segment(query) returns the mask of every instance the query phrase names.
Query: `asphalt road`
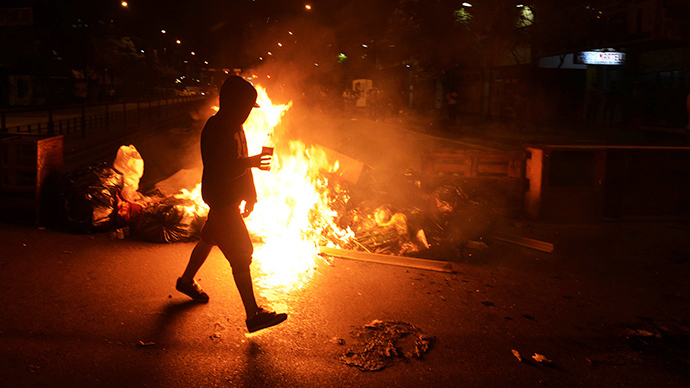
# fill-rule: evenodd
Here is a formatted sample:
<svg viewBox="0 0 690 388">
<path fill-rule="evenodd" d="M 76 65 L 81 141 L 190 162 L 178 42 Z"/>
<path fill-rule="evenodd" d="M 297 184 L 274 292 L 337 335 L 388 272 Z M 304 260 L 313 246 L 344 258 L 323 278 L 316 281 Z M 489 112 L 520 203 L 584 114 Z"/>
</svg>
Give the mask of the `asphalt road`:
<svg viewBox="0 0 690 388">
<path fill-rule="evenodd" d="M 174 290 L 175 279 L 183 271 L 193 243 L 157 244 L 130 239 L 111 239 L 108 234 L 80 234 L 13 223 L 0 223 L 0 282 L 4 301 L 0 314 L 0 387 L 536 387 L 684 387 L 690 385 L 690 225 L 682 222 L 608 223 L 593 225 L 546 225 L 503 219 L 502 230 L 554 243 L 555 251 L 547 253 L 497 241 L 490 248 L 453 263 L 454 274 L 334 258 L 318 259 L 304 287 L 277 294 L 258 287 L 261 302 L 288 312 L 289 318 L 283 325 L 247 336 L 242 307 L 227 263 L 216 249 L 197 276 L 212 299 L 208 305 L 196 305 Z M 363 371 L 341 361 L 347 351 L 361 349 L 364 326 L 374 321 L 410 323 L 434 340 L 423 357 L 392 357 L 390 366 L 378 371 Z M 193 130 L 177 129 L 137 145 L 146 161 L 145 185 L 174 172 L 181 165 L 194 167 L 194 142 L 183 141 L 186 135 L 194 137 Z M 373 143 L 371 155 L 358 155 L 371 164 L 383 159 Z M 552 361 L 539 363 L 531 357 L 537 353 Z M 402 150 L 398 156 L 406 161 L 415 156 Z M 415 139 L 432 147 L 436 139 Z"/>
</svg>

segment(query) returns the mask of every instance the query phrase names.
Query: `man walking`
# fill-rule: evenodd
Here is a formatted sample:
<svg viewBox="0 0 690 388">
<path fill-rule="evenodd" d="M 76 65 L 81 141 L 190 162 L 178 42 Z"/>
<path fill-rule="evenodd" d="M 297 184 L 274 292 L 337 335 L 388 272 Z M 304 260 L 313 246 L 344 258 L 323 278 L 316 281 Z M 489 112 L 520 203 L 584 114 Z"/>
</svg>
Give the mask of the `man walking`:
<svg viewBox="0 0 690 388">
<path fill-rule="evenodd" d="M 263 153 L 249 157 L 245 133 L 242 126 L 256 104 L 257 93 L 252 84 L 237 76 L 231 76 L 223 84 L 220 91 L 220 108 L 217 114 L 209 118 L 201 133 L 201 151 L 203 166 L 202 184 L 201 188 L 203 200 L 210 208 L 207 220 L 202 229 L 199 241 L 193 250 L 188 264 L 183 274 L 177 281 L 176 289 L 200 303 L 209 302 L 209 297 L 193 278 L 206 259 L 214 246 L 218 246 L 232 268 L 234 280 L 245 309 L 247 330 L 252 332 L 276 325 L 287 319 L 287 314 L 268 311 L 258 306 L 254 294 L 250 266 L 252 261 L 253 247 L 249 234 L 243 219 L 251 213 L 258 198 L 253 180 L 252 168 L 269 169 L 271 156 Z"/>
</svg>

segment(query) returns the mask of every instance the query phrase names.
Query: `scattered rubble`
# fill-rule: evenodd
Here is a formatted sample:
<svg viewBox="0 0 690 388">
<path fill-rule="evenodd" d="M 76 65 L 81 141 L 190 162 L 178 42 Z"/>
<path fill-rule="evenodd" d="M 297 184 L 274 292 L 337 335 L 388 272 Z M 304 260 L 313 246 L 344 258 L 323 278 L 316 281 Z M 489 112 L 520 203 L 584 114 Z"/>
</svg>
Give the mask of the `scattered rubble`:
<svg viewBox="0 0 690 388">
<path fill-rule="evenodd" d="M 538 353 L 534 353 L 532 356 L 533 359 L 537 362 L 545 364 L 552 364 L 552 360 L 548 359 L 547 357 L 543 355 Z"/>
<path fill-rule="evenodd" d="M 329 206 L 335 213 L 333 223 L 343 230 L 350 229 L 354 236 L 344 247 L 338 237 L 326 235 L 333 231 L 326 227 L 319 245 L 326 246 L 329 240 L 347 251 L 431 260 L 450 261 L 472 255 L 468 252 L 490 249 L 493 238 L 514 243 L 548 252 L 553 250 L 553 245 L 545 242 L 495 233 L 494 229 L 498 218 L 496 210 L 486 200 L 469 195 L 458 185 L 445 185 L 434 188 L 422 189 L 420 180 L 412 171 L 401 174 L 384 174 L 362 169 L 358 179 L 347 179 L 322 171 L 328 185 Z M 191 173 L 177 174 L 158 185 L 154 191 L 145 195 L 138 191 L 139 180 L 143 173 L 143 160 L 133 145 L 122 145 L 113 164 L 101 163 L 69 174 L 64 180 L 64 209 L 67 222 L 79 232 L 109 232 L 112 239 L 136 238 L 153 242 L 166 243 L 196 239 L 205 220 L 204 204 L 185 190 L 172 194 L 181 181 L 188 181 L 197 175 Z M 314 213 L 315 220 L 324 215 Z"/>
<path fill-rule="evenodd" d="M 375 320 L 352 333 L 357 342 L 352 348 L 348 348 L 340 359 L 345 364 L 356 367 L 363 371 L 376 371 L 391 366 L 398 361 L 409 359 L 421 359 L 430 348 L 434 339 L 415 326 L 405 322 Z"/>
</svg>

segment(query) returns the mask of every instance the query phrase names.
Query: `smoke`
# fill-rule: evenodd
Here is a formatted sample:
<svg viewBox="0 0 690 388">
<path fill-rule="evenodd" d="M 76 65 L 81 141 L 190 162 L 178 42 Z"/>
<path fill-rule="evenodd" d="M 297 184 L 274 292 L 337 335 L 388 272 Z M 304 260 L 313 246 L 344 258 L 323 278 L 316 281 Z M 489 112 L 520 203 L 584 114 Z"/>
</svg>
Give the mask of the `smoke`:
<svg viewBox="0 0 690 388">
<path fill-rule="evenodd" d="M 253 58 L 253 65 L 243 68 L 245 76 L 253 75 L 253 84 L 264 87 L 274 104 L 292 104 L 275 131 L 278 140 L 300 140 L 308 146 L 322 146 L 358 160 L 380 174 L 399 174 L 421 168 L 421 152 L 434 146 L 423 144 L 408 132 L 404 123 L 409 118 L 400 116 L 399 112 L 405 108 L 406 97 L 404 83 L 407 79 L 406 69 L 378 66 L 375 48 L 387 27 L 387 19 L 395 2 L 357 2 L 335 1 L 328 4 L 328 11 L 315 6 L 312 13 L 302 11 L 282 14 L 279 19 L 269 15 L 263 18 L 256 17 L 244 49 L 244 57 Z M 371 79 L 374 87 L 382 92 L 382 102 L 375 110 L 371 103 L 365 107 L 347 106 L 342 93 L 353 88 L 353 81 L 358 79 Z"/>
</svg>

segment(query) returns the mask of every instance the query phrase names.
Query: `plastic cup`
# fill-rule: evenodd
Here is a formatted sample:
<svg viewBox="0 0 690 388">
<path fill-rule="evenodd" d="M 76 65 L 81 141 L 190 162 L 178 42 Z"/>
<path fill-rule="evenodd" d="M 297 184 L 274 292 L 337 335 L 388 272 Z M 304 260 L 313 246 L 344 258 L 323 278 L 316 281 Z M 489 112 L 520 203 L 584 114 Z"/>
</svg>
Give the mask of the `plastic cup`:
<svg viewBox="0 0 690 388">
<path fill-rule="evenodd" d="M 267 155 L 273 155 L 274 149 L 273 147 L 269 147 L 263 146 L 262 149 L 262 154 Z"/>
</svg>

